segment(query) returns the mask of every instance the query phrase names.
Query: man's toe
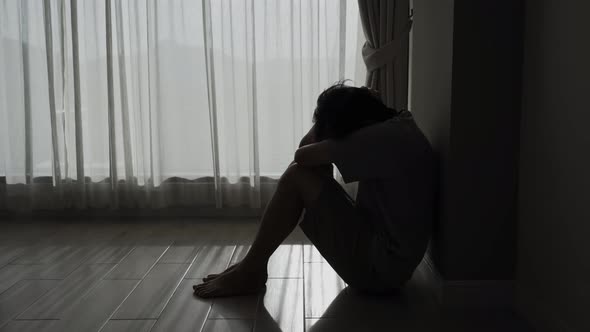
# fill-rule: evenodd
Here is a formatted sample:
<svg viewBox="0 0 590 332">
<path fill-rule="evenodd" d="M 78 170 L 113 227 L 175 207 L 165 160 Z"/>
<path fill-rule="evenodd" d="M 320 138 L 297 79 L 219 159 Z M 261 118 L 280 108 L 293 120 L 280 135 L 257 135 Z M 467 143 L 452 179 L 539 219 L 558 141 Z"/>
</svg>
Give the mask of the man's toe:
<svg viewBox="0 0 590 332">
<path fill-rule="evenodd" d="M 202 290 L 199 295 L 204 298 L 208 298 L 214 296 L 215 296 L 216 290 L 217 288 L 213 286 L 209 287 L 207 287 Z"/>
<path fill-rule="evenodd" d="M 194 291 L 197 292 L 202 290 L 206 285 L 206 283 L 201 283 L 203 284 L 195 285 L 193 287 Z"/>
<path fill-rule="evenodd" d="M 206 282 L 210 281 L 218 277 L 220 275 L 218 274 L 211 274 L 207 276 L 202 279 L 205 283 Z"/>
</svg>

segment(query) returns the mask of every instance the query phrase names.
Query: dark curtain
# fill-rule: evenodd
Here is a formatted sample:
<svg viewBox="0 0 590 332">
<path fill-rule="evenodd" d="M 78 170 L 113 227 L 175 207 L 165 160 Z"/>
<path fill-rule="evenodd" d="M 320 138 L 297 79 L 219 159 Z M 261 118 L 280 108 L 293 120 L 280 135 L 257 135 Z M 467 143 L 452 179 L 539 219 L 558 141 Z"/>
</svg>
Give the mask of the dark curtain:
<svg viewBox="0 0 590 332">
<path fill-rule="evenodd" d="M 398 109 L 406 109 L 408 101 L 408 91 L 409 33 L 412 23 L 410 15 L 409 0 L 359 0 L 359 9 L 364 32 L 367 40 L 362 51 L 364 61 L 367 67 L 367 73 L 366 86 L 380 92 L 382 98 L 386 105 Z"/>
</svg>

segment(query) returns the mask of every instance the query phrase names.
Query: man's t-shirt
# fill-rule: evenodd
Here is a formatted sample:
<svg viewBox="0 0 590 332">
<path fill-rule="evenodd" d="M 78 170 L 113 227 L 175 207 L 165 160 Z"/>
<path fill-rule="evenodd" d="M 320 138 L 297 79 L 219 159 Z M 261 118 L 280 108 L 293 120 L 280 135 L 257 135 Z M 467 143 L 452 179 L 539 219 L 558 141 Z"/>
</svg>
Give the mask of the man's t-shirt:
<svg viewBox="0 0 590 332">
<path fill-rule="evenodd" d="M 398 116 L 380 123 L 363 128 L 336 142 L 334 146 L 334 161 L 346 183 L 359 181 L 356 200 L 357 206 L 365 212 L 369 220 L 377 230 L 383 233 L 389 242 L 389 250 L 408 264 L 408 268 L 412 270 L 419 264 L 425 252 L 430 237 L 435 199 L 435 159 L 429 142 L 417 126 L 409 112 L 405 111 Z"/>
</svg>

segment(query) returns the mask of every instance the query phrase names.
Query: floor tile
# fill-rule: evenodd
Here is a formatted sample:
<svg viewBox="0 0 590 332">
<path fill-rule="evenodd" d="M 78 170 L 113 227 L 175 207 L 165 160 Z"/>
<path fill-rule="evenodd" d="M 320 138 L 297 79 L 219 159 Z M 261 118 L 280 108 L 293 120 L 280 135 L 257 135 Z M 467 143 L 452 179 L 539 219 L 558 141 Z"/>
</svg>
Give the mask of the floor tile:
<svg viewBox="0 0 590 332">
<path fill-rule="evenodd" d="M 260 224 L 245 221 L 216 219 L 204 220 L 170 218 L 149 222 L 137 221 L 121 224 L 104 221 L 97 223 L 0 224 L 0 332 L 25 331 L 45 332 L 112 331 L 227 331 L 302 332 L 306 326 L 308 332 L 337 331 L 390 331 L 429 332 L 443 329 L 460 332 L 483 331 L 530 331 L 511 314 L 492 311 L 444 313 L 434 300 L 428 277 L 419 265 L 412 278 L 398 293 L 390 296 L 372 296 L 360 293 L 346 286 L 299 229 L 293 232 L 271 258 L 266 292 L 258 297 L 235 297 L 207 300 L 199 299 L 193 295 L 192 285 L 208 274 L 222 271 L 232 262 L 238 262 L 245 256 Z M 118 317 L 155 317 L 159 319 L 114 319 Z"/>
<path fill-rule="evenodd" d="M 3 326 L 7 322 L 19 314 L 35 301 L 58 283 L 58 281 L 52 280 L 21 280 L 0 295 L 0 326 Z"/>
<path fill-rule="evenodd" d="M 300 227 L 296 227 L 287 237 L 284 242 L 286 244 L 299 244 L 308 243 L 309 239 L 307 238 L 303 232 Z"/>
<path fill-rule="evenodd" d="M 220 244 L 235 243 L 242 243 L 251 242 L 258 227 L 257 227 L 256 223 L 248 222 L 242 219 L 225 220 L 221 219 L 213 219 L 204 224 L 199 224 L 197 228 L 193 230 L 197 232 L 197 238 L 204 241 L 206 243 Z"/>
<path fill-rule="evenodd" d="M 277 249 L 272 255 L 269 260 L 268 267 L 268 278 L 303 278 L 303 258 L 302 245 L 282 244 Z M 242 260 L 245 256 L 250 248 L 250 245 L 238 245 L 232 257 L 231 264 L 234 264 Z"/>
<path fill-rule="evenodd" d="M 132 252 L 127 255 L 104 279 L 142 279 L 150 269 L 163 254 L 167 249 L 169 245 L 157 245 L 153 246 L 145 245 L 134 247 Z"/>
<path fill-rule="evenodd" d="M 231 265 L 238 263 L 245 257 L 249 250 L 251 245 L 249 244 L 239 244 L 241 245 L 236 245 L 235 250 L 232 256 L 230 264 Z"/>
<path fill-rule="evenodd" d="M 65 279 L 61 281 L 51 290 L 43 296 L 18 317 L 18 319 L 58 319 L 63 318 L 64 313 L 68 311 L 76 305 L 78 301 L 98 283 L 102 277 L 108 273 L 114 266 L 113 264 L 94 264 L 92 265 L 82 265 Z"/>
<path fill-rule="evenodd" d="M 1 328 L 0 327 L 0 332 L 67 332 L 58 329 L 59 320 L 12 320 L 7 324 Z"/>
<path fill-rule="evenodd" d="M 65 318 L 58 323 L 57 328 L 61 331 L 98 331 L 109 319 L 112 314 L 134 288 L 138 282 L 137 280 L 102 280 L 98 285 L 81 299 L 76 306 L 64 314 Z"/>
<path fill-rule="evenodd" d="M 0 268 L 13 261 L 23 254 L 25 250 L 25 246 L 9 245 L 2 245 L 4 246 L 0 246 Z"/>
<path fill-rule="evenodd" d="M 251 332 L 253 327 L 253 321 L 249 320 L 237 320 L 233 319 L 231 320 L 218 319 L 214 320 L 207 320 L 201 332 Z"/>
<path fill-rule="evenodd" d="M 99 332 L 149 332 L 152 327 L 155 324 L 156 320 L 109 320 L 105 326 Z"/>
<path fill-rule="evenodd" d="M 69 248 L 71 249 L 64 252 L 57 258 L 53 262 L 45 264 L 45 268 L 44 266 L 35 277 L 41 279 L 64 279 L 84 262 L 86 258 L 95 249 L 91 247 L 82 247 L 77 246 Z"/>
<path fill-rule="evenodd" d="M 270 258 L 268 265 L 268 278 L 303 278 L 303 256 L 302 245 L 280 245 Z"/>
<path fill-rule="evenodd" d="M 169 231 L 168 230 L 168 235 L 173 241 L 170 247 L 159 261 L 161 263 L 190 263 L 193 261 L 201 247 L 205 244 L 213 244 L 211 235 L 214 231 L 211 229 L 207 229 L 199 225 L 178 225 Z"/>
<path fill-rule="evenodd" d="M 161 263 L 191 263 L 197 254 L 201 247 L 200 245 L 191 244 L 186 242 L 175 241 L 166 252 L 158 262 Z"/>
<path fill-rule="evenodd" d="M 166 306 L 160 317 L 150 332 L 167 332 L 171 331 L 180 332 L 199 331 L 206 321 L 211 305 L 211 300 L 200 299 L 194 295 L 192 287 L 194 282 L 191 280 L 183 280 Z"/>
<path fill-rule="evenodd" d="M 63 226 L 60 231 L 55 233 L 46 239 L 47 243 L 58 244 L 85 245 L 107 241 L 118 234 L 116 233 L 121 230 L 121 226 L 110 224 L 103 224 L 78 222 L 79 223 L 71 223 Z"/>
<path fill-rule="evenodd" d="M 12 224 L 2 224 L 2 231 L 0 234 L 0 242 L 4 243 L 4 242 L 17 240 L 26 242 L 30 241 L 37 242 L 41 239 L 45 239 L 50 237 L 54 234 L 61 230 L 61 226 L 54 224 L 48 224 L 25 222 L 19 222 Z"/>
<path fill-rule="evenodd" d="M 329 264 L 325 263 L 304 263 L 305 277 L 305 318 L 319 318 L 323 316 L 327 308 L 336 297 L 346 286 L 345 282 L 341 279 Z"/>
<path fill-rule="evenodd" d="M 134 247 L 135 245 L 134 241 L 128 237 L 123 235 L 119 235 L 113 239 L 99 244 L 95 244 L 95 249 L 86 259 L 84 263 L 86 264 L 107 263 L 111 263 L 115 264 L 118 263 L 128 255 Z"/>
<path fill-rule="evenodd" d="M 39 272 L 44 265 L 12 265 L 10 264 L 0 268 L 0 294 L 8 289 L 21 280 L 29 277 Z"/>
<path fill-rule="evenodd" d="M 70 245 L 47 244 L 41 243 L 28 248 L 19 258 L 12 262 L 14 264 L 46 264 L 51 263 L 61 258 L 65 255 L 72 249 Z"/>
<path fill-rule="evenodd" d="M 327 262 L 324 258 L 314 245 L 310 244 L 305 244 L 304 247 L 304 262 L 307 263 L 316 263 Z"/>
<path fill-rule="evenodd" d="M 156 264 L 134 290 L 117 311 L 113 317 L 115 319 L 157 319 L 183 277 L 189 265 L 187 264 Z"/>
<path fill-rule="evenodd" d="M 227 268 L 234 250 L 235 246 L 231 245 L 207 245 L 202 247 L 192 265 L 185 277 L 188 279 L 200 279 L 212 273 L 219 273 L 223 271 Z"/>
<path fill-rule="evenodd" d="M 260 332 L 273 331 L 281 331 L 304 332 L 303 309 L 303 279 L 268 279 L 267 284 L 266 291 L 257 311 L 257 319 L 255 323 L 254 331 Z"/>
<path fill-rule="evenodd" d="M 207 319 L 255 319 L 256 315 L 259 298 L 259 295 L 249 295 L 247 296 L 239 296 L 220 298 L 214 299 L 211 310 Z"/>
</svg>

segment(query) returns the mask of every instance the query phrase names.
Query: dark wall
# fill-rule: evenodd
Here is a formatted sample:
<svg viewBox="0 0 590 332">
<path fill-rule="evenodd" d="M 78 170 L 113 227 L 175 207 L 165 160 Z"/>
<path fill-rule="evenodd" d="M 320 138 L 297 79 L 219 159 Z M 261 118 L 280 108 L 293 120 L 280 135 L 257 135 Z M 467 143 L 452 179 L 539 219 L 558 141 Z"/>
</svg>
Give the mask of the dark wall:
<svg viewBox="0 0 590 332">
<path fill-rule="evenodd" d="M 450 182 L 452 186 L 450 196 L 449 217 L 444 227 L 440 244 L 446 249 L 446 255 L 439 260 L 444 276 L 449 279 L 513 279 L 516 253 L 518 149 L 521 100 L 521 87 L 523 28 L 523 3 L 517 0 L 476 1 L 468 0 L 456 0 L 454 10 L 454 28 L 451 127 L 450 145 L 451 149 Z"/>
<path fill-rule="evenodd" d="M 448 175 L 450 156 L 451 91 L 453 43 L 453 30 L 454 0 L 413 0 L 414 22 L 411 33 L 410 84 L 410 108 L 416 121 L 432 144 L 439 157 L 440 173 L 440 202 L 439 221 L 434 230 L 434 240 L 438 239 L 446 221 L 449 193 Z M 437 244 L 437 249 L 431 252 L 432 256 L 441 257 L 441 248 Z"/>
<path fill-rule="evenodd" d="M 523 104 L 521 135 L 521 159 L 519 197 L 519 250 L 517 278 L 517 306 L 540 331 L 590 331 L 590 173 L 590 82 L 590 2 L 574 0 L 532 0 L 527 2 L 526 17 Z"/>
<path fill-rule="evenodd" d="M 446 280 L 513 279 L 515 266 L 517 213 L 517 180 L 521 89 L 523 5 L 519 0 L 475 1 L 467 0 L 443 1 L 427 0 L 414 0 L 416 24 L 413 39 L 412 86 L 412 108 L 418 122 L 439 153 L 441 160 L 441 197 L 440 215 L 433 239 L 432 255 L 439 271 Z M 448 108 L 429 101 L 433 96 L 436 101 L 449 101 Z M 425 68 L 432 68 L 440 65 L 447 66 L 425 72 Z M 445 43 L 453 50 L 446 50 Z M 452 57 L 448 64 L 445 58 Z M 441 92 L 449 95 L 440 96 Z"/>
</svg>

